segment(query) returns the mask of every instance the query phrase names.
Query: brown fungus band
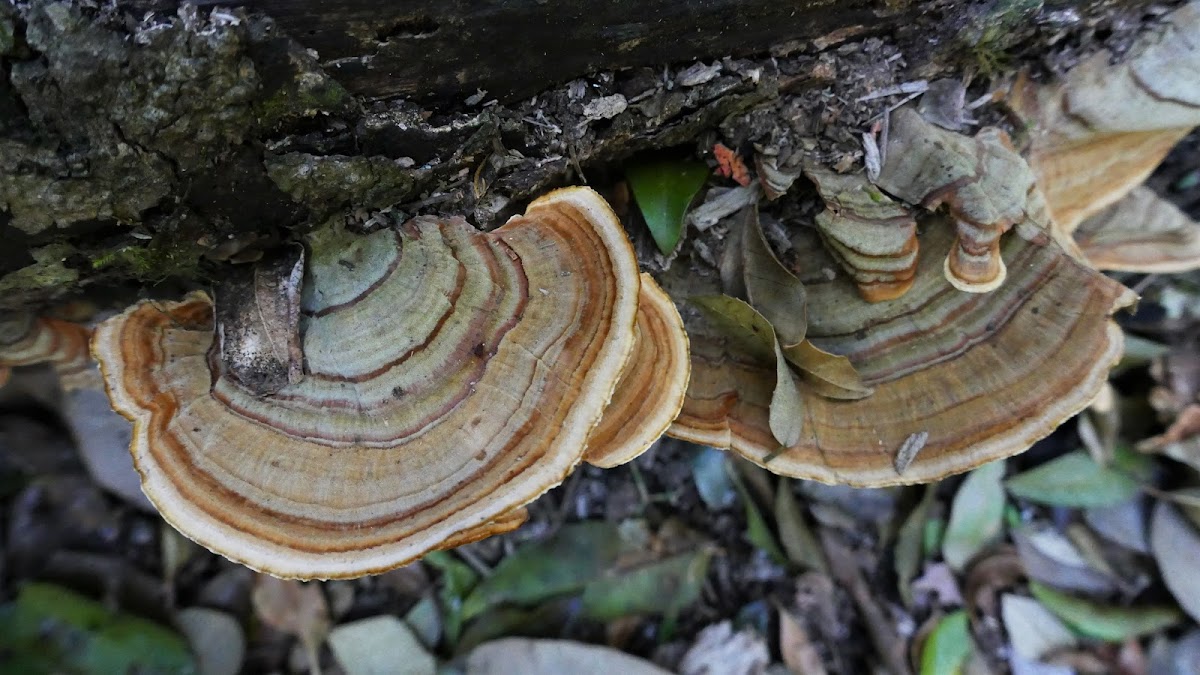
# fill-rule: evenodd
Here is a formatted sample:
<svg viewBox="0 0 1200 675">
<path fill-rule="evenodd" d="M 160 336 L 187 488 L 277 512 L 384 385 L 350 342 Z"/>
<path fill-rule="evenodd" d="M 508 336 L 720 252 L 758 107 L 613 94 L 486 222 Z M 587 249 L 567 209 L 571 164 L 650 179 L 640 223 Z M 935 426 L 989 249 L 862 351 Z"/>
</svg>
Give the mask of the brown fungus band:
<svg viewBox="0 0 1200 675">
<path fill-rule="evenodd" d="M 347 577 L 387 570 L 436 549 L 511 529 L 523 520 L 523 506 L 562 481 L 582 458 L 589 435 L 607 407 L 633 347 L 641 286 L 634 253 L 616 217 L 598 195 L 584 187 L 551 192 L 494 232 L 480 233 L 460 219 L 419 218 L 400 228 L 360 237 L 334 231 L 313 239 L 300 316 L 304 378 L 261 396 L 224 373 L 213 348 L 213 308 L 205 296 L 172 303 L 141 303 L 99 326 L 93 343 L 115 408 L 136 423 L 132 451 L 148 495 L 168 521 L 189 537 L 236 561 L 284 577 Z M 616 449 L 592 447 L 597 455 L 613 455 L 614 463 L 635 455 L 651 442 L 641 439 Z M 668 398 L 651 389 L 649 403 Z"/>
<path fill-rule="evenodd" d="M 57 319 L 35 317 L 28 315 L 15 315 L 0 321 L 0 386 L 7 380 L 11 368 L 46 363 L 55 369 L 66 389 L 80 388 L 94 382 L 91 372 L 92 364 L 88 351 L 88 344 L 91 334 L 88 328 L 76 323 Z"/>
<path fill-rule="evenodd" d="M 804 171 L 816 187 L 827 207 L 815 217 L 815 223 L 829 252 L 854 281 L 862 297 L 870 303 L 899 298 L 912 286 L 916 270 L 919 245 L 916 230 L 916 218 L 905 208 L 883 194 L 863 176 L 838 174 L 828 170 L 810 167 Z"/>
</svg>

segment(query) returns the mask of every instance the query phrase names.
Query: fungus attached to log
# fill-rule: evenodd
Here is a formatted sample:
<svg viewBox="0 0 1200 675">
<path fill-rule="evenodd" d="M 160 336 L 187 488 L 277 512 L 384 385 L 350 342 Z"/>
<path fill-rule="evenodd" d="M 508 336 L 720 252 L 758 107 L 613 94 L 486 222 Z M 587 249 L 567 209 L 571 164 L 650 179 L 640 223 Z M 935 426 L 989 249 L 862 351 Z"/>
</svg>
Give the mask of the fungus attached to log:
<svg viewBox="0 0 1200 675">
<path fill-rule="evenodd" d="M 796 270 L 807 271 L 808 337 L 816 346 L 849 359 L 873 394 L 857 400 L 834 400 L 809 387 L 801 387 L 803 422 L 800 442 L 781 449 L 768 421 L 775 373 L 772 363 L 748 357 L 703 321 L 688 319 L 692 353 L 692 375 L 684 408 L 668 433 L 674 437 L 726 448 L 774 472 L 794 477 L 863 486 L 927 482 L 1020 452 L 1086 406 L 1096 395 L 1122 350 L 1121 332 L 1109 315 L 1134 299 L 1132 292 L 1066 255 L 1045 231 L 1029 223 L 1018 223 L 999 251 L 1011 265 L 1007 282 L 989 294 L 960 293 L 942 276 L 941 261 L 958 244 L 945 222 L 932 222 L 922 236 L 922 255 L 910 290 L 896 301 L 864 303 L 853 283 L 844 277 L 829 280 L 818 273 L 834 263 L 815 235 L 804 229 L 795 236 Z M 924 440 L 913 457 L 898 458 L 897 453 L 913 454 L 914 438 Z"/>
<path fill-rule="evenodd" d="M 884 162 L 875 184 L 897 197 L 932 210 L 944 204 L 955 224 L 956 242 L 945 258 L 944 271 L 947 278 L 959 290 L 978 293 L 992 292 L 1003 283 L 1007 272 L 1001 252 L 1001 236 L 1016 224 L 1031 219 L 1047 227 L 1044 205 L 1034 185 L 1035 177 L 1027 164 L 1013 149 L 1007 134 L 996 128 L 985 128 L 972 138 L 947 130 L 925 121 L 914 108 L 904 107 L 892 113 Z"/>
<path fill-rule="evenodd" d="M 1076 234 L 1084 256 L 1098 268 L 1137 271 L 1181 270 L 1200 267 L 1200 250 L 1193 250 L 1189 256 L 1160 235 L 1169 229 L 1184 239 L 1200 239 L 1200 225 L 1172 219 L 1168 224 L 1149 221 L 1127 222 L 1106 216 L 1087 225 L 1087 234 L 1077 233 L 1085 221 L 1123 199 L 1152 173 L 1174 145 L 1200 123 L 1200 2 L 1191 1 L 1168 15 L 1163 25 L 1144 34 L 1119 64 L 1111 65 L 1109 52 L 1100 52 L 1069 71 L 1062 80 L 1042 85 L 1021 77 L 1008 102 L 1029 128 L 1029 142 L 1025 153 L 1041 187 L 1059 240 Z M 1121 217 L 1174 216 L 1169 209 L 1147 210 L 1148 198 L 1139 196 L 1135 212 L 1129 204 L 1120 208 Z M 1128 260 L 1114 244 L 1124 237 L 1134 241 Z M 1088 242 L 1105 241 L 1102 250 L 1088 251 Z M 1155 265 L 1157 260 L 1168 261 L 1149 267 L 1138 267 L 1140 260 Z M 1100 234 L 1100 228 L 1114 227 L 1113 233 Z M 1147 230 L 1139 238 L 1134 231 L 1142 226 Z"/>
<path fill-rule="evenodd" d="M 1081 223 L 1074 233 L 1075 240 L 1090 263 L 1098 269 L 1150 273 L 1173 273 L 1191 270 L 1200 267 L 1200 224 L 1192 220 L 1176 206 L 1158 196 L 1149 188 L 1139 187 L 1105 210 Z"/>
<path fill-rule="evenodd" d="M 135 422 L 132 450 L 146 492 L 166 519 L 187 536 L 225 556 L 274 575 L 303 578 L 351 577 L 391 569 L 431 550 L 511 529 L 524 518 L 521 507 L 563 480 L 582 457 L 587 439 L 609 402 L 633 345 L 640 281 L 632 248 L 607 204 L 590 189 L 574 188 L 551 192 L 494 232 L 479 233 L 461 219 L 420 219 L 363 237 L 334 233 L 313 239 L 300 319 L 304 379 L 260 397 L 230 377 L 213 347 L 213 307 L 204 295 L 167 303 L 142 302 L 98 327 L 93 343 L 114 407 Z"/>
<path fill-rule="evenodd" d="M 843 175 L 817 168 L 808 168 L 805 173 L 815 185 L 826 207 L 814 220 L 828 250 L 854 281 L 862 297 L 870 303 L 899 298 L 911 287 L 916 269 L 919 245 L 916 234 L 916 220 L 907 209 L 887 197 L 861 175 Z"/>
<path fill-rule="evenodd" d="M 648 274 L 642 273 L 635 334 L 635 346 L 611 401 L 598 425 L 589 437 L 585 460 L 596 467 L 609 468 L 628 462 L 643 452 L 666 431 L 682 407 L 690 370 L 687 335 L 677 309 L 671 300 Z"/>
</svg>

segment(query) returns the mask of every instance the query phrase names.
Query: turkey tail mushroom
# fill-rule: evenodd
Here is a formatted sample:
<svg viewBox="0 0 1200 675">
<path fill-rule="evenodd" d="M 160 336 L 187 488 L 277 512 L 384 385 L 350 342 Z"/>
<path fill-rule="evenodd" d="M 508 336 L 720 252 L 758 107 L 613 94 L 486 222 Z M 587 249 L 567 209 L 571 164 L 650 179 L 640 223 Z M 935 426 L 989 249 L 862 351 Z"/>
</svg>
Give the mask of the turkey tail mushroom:
<svg viewBox="0 0 1200 675">
<path fill-rule="evenodd" d="M 955 244 L 946 255 L 943 273 L 954 287 L 967 292 L 983 293 L 995 291 L 1003 282 L 1008 272 L 1001 253 L 1001 236 L 1018 223 L 1032 221 L 1043 227 L 1049 227 L 1034 175 L 1026 163 L 1014 150 L 1006 133 L 987 127 L 972 138 L 944 129 L 928 122 L 912 107 L 904 107 L 892 112 L 885 159 L 876 182 L 881 188 L 906 201 L 933 210 L 945 205 L 954 223 L 956 234 Z"/>
<path fill-rule="evenodd" d="M 906 208 L 885 196 L 864 177 L 857 175 L 843 175 L 810 166 L 804 173 L 816 186 L 826 208 L 814 218 L 827 249 L 854 281 L 862 297 L 870 303 L 901 297 L 913 285 L 919 247 L 916 232 L 916 219 Z"/>
<path fill-rule="evenodd" d="M 1056 233 L 1066 237 L 1076 235 L 1086 257 L 1099 268 L 1149 272 L 1165 269 L 1180 271 L 1200 267 L 1200 250 L 1185 254 L 1173 242 L 1200 238 L 1200 225 L 1180 222 L 1167 208 L 1148 210 L 1146 197 L 1137 197 L 1105 217 L 1097 214 L 1120 201 L 1145 181 L 1176 143 L 1200 123 L 1200 2 L 1193 0 L 1166 16 L 1164 24 L 1146 32 L 1118 65 L 1110 65 L 1111 53 L 1099 52 L 1069 71 L 1061 81 L 1041 85 L 1024 76 L 1017 81 L 1008 102 L 1031 130 L 1025 154 L 1043 190 Z M 1131 241 L 1128 259 L 1114 245 L 1123 238 Z M 1100 249 L 1088 252 L 1088 242 L 1103 242 Z M 1167 221 L 1145 220 L 1162 215 Z M 1138 220 L 1120 221 L 1114 215 Z M 1141 237 L 1133 231 L 1144 227 Z M 1092 216 L 1100 218 L 1083 225 Z"/>
<path fill-rule="evenodd" d="M 848 358 L 874 394 L 855 400 L 835 400 L 802 386 L 803 431 L 799 442 L 781 449 L 769 426 L 769 408 L 775 376 L 772 366 L 739 351 L 699 320 L 687 322 L 692 348 L 692 375 L 683 410 L 668 433 L 678 438 L 723 447 L 778 474 L 830 483 L 869 486 L 929 482 L 1020 452 L 1090 404 L 1122 352 L 1122 335 L 1110 314 L 1135 300 L 1132 292 L 1065 254 L 1044 230 L 1024 222 L 1003 243 L 999 252 L 1010 262 L 1008 280 L 989 294 L 960 293 L 943 277 L 940 260 L 959 245 L 950 229 L 934 222 L 922 236 L 922 256 L 911 289 L 899 299 L 881 303 L 863 303 L 854 284 L 844 277 L 804 279 L 808 295 L 809 337 L 820 348 Z M 833 262 L 811 231 L 800 231 L 793 239 L 797 270 L 820 270 Z M 900 449 L 913 450 L 913 439 L 925 439 L 910 462 L 897 461 Z"/>
<path fill-rule="evenodd" d="M 94 380 L 88 346 L 91 333 L 87 327 L 68 321 L 22 315 L 0 321 L 0 385 L 6 380 L 10 368 L 48 362 L 58 374 L 64 387 L 68 389 L 81 387 Z"/>
<path fill-rule="evenodd" d="M 589 438 L 585 461 L 600 468 L 611 468 L 630 461 L 646 450 L 666 431 L 682 407 L 690 371 L 688 338 L 678 311 L 672 301 L 648 274 L 642 273 L 635 346 L 611 401 L 600 422 Z"/>
<path fill-rule="evenodd" d="M 635 341 L 634 330 L 640 286 L 636 260 L 621 225 L 602 198 L 587 188 L 568 188 L 535 200 L 525 213 L 492 232 L 479 233 L 461 219 L 421 219 L 363 237 L 330 230 L 314 238 L 299 318 L 305 377 L 266 395 L 257 395 L 229 375 L 213 347 L 213 306 L 203 294 L 177 302 L 142 302 L 98 326 L 93 344 L 114 407 L 135 423 L 132 450 L 146 492 L 166 520 L 190 538 L 231 559 L 280 577 L 325 578 L 359 576 L 388 570 L 434 550 L 516 527 L 523 517 L 522 507 L 563 480 L 581 459 L 587 439 L 608 404 Z"/>
</svg>

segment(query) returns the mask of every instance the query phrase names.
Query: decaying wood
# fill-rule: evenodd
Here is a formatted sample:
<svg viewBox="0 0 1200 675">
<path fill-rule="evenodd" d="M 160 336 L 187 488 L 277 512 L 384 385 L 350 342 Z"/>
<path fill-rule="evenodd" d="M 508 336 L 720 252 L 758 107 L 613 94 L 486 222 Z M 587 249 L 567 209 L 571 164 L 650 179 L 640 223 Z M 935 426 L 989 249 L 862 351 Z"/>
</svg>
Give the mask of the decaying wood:
<svg viewBox="0 0 1200 675">
<path fill-rule="evenodd" d="M 851 167 L 862 132 L 893 99 L 857 100 L 904 82 L 944 75 L 970 76 L 996 55 L 1020 52 L 1027 63 L 1066 33 L 1087 48 L 1097 26 L 1136 26 L 1153 15 L 1083 0 L 1068 17 L 1014 3 L 921 2 L 854 0 L 833 6 L 744 0 L 587 3 L 395 3 L 268 0 L 232 3 L 127 0 L 103 6 L 44 0 L 19 4 L 0 0 L 0 303 L 0 309 L 36 310 L 81 295 L 119 305 L 170 280 L 186 287 L 209 286 L 224 270 L 335 219 L 368 230 L 401 217 L 425 213 L 462 213 L 480 227 L 492 228 L 549 187 L 597 180 L 636 152 L 673 147 L 711 148 L 715 138 L 744 155 L 769 147 L 774 167 L 793 170 L 801 154 Z"/>
</svg>

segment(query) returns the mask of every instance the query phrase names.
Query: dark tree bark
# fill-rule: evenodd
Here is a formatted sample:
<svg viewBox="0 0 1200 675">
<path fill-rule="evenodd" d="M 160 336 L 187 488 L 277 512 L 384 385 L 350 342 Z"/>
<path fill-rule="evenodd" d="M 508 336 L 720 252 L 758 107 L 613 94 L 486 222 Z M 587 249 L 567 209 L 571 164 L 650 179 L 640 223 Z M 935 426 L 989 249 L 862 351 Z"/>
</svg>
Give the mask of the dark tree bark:
<svg viewBox="0 0 1200 675">
<path fill-rule="evenodd" d="M 604 176 L 609 167 L 637 152 L 678 146 L 704 150 L 717 140 L 746 153 L 766 146 L 786 157 L 854 162 L 860 134 L 892 99 L 860 101 L 861 97 L 907 80 L 940 76 L 1003 76 L 1029 64 L 1044 69 L 1101 46 L 1117 47 L 1144 17 L 1137 7 L 1083 0 L 1049 8 L 1036 0 L 953 1 L 869 0 L 787 3 L 752 0 L 565 2 L 407 2 L 276 0 L 186 5 L 166 1 L 70 2 L 0 3 L 0 310 L 38 310 L 75 296 L 126 298 L 171 284 L 200 287 L 221 276 L 223 266 L 246 260 L 334 219 L 370 226 L 425 212 L 459 213 L 488 228 L 550 186 Z"/>
</svg>

